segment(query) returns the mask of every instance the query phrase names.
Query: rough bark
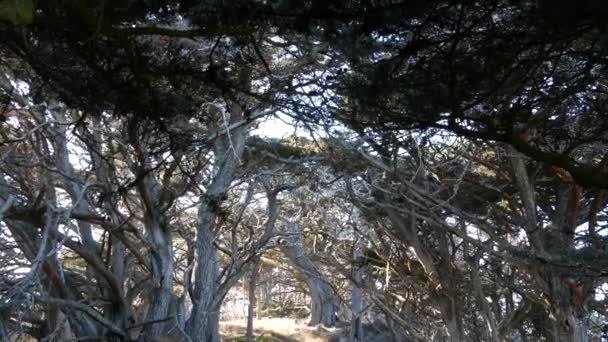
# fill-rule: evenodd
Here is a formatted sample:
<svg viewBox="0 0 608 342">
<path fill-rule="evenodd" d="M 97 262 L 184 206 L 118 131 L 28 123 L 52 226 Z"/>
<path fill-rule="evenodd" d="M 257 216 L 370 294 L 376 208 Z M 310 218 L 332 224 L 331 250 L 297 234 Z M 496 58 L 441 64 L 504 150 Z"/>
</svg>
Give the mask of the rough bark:
<svg viewBox="0 0 608 342">
<path fill-rule="evenodd" d="M 213 179 L 201 201 L 201 206 L 198 211 L 199 223 L 197 228 L 196 247 L 197 263 L 195 267 L 194 293 L 192 314 L 186 325 L 187 333 L 193 341 L 203 341 L 212 342 L 219 341 L 219 307 L 225 294 L 217 293 L 219 269 L 216 248 L 213 244 L 215 239 L 216 221 L 219 209 L 234 178 L 234 174 L 244 149 L 248 126 L 244 125 L 228 132 L 216 141 L 214 148 L 214 155 L 216 162 Z M 243 116 L 243 108 L 236 103 L 232 103 L 230 117 L 238 122 Z M 223 292 L 227 293 L 227 288 Z"/>
<path fill-rule="evenodd" d="M 157 182 L 152 173 L 148 172 L 138 183 L 138 187 L 144 212 L 144 226 L 146 230 L 147 239 L 153 247 L 151 251 L 149 263 L 151 267 L 152 289 L 148 293 L 148 308 L 144 324 L 143 335 L 149 338 L 155 338 L 167 335 L 170 328 L 169 323 L 169 311 L 173 298 L 173 247 L 171 230 L 167 225 L 167 220 L 161 207 L 161 185 Z M 137 153 L 141 167 L 137 171 L 142 173 L 151 168 L 150 161 L 141 146 L 137 146 Z"/>
<path fill-rule="evenodd" d="M 212 308 L 216 290 L 218 271 L 217 251 L 212 244 L 214 237 L 208 229 L 199 229 L 197 237 L 197 250 L 198 262 L 196 267 L 193 306 L 192 312 L 190 317 L 186 324 L 186 330 L 190 337 L 194 341 L 208 341 L 210 342 L 219 341 L 219 314 L 214 312 Z M 211 224 L 202 219 L 201 224 Z M 208 218 L 212 215 L 208 214 L 201 218 Z"/>
</svg>

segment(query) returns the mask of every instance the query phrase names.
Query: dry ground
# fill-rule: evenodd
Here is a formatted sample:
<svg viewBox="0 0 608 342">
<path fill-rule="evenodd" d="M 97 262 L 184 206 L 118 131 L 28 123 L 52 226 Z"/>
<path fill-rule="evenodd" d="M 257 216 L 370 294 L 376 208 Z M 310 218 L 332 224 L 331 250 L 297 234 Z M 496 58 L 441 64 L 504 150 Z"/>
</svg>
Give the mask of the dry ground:
<svg viewBox="0 0 608 342">
<path fill-rule="evenodd" d="M 318 327 L 308 327 L 305 320 L 301 321 L 289 318 L 263 318 L 254 320 L 254 330 L 256 336 L 263 335 L 270 338 L 271 341 L 282 342 L 327 342 L 333 340 L 341 333 L 339 329 L 333 329 Z M 235 320 L 220 322 L 220 329 L 223 341 L 230 341 L 238 337 L 244 336 L 246 331 L 246 320 Z"/>
</svg>

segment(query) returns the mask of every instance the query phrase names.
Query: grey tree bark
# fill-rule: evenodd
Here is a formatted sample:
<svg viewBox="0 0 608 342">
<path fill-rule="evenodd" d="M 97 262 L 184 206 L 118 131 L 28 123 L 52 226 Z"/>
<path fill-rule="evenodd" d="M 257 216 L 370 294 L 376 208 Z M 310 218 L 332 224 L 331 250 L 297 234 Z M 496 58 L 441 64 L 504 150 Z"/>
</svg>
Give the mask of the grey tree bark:
<svg viewBox="0 0 608 342">
<path fill-rule="evenodd" d="M 52 126 L 54 133 L 52 141 L 55 152 L 55 164 L 63 176 L 63 187 L 68 194 L 73 206 L 73 210 L 90 213 L 91 209 L 84 195 L 87 190 L 88 183 L 83 186 L 77 182 L 77 177 L 73 166 L 69 160 L 67 141 L 67 131 L 69 126 Z M 104 309 L 104 316 L 121 329 L 125 329 L 127 325 L 128 311 L 122 291 L 123 278 L 122 265 L 124 261 L 124 249 L 118 240 L 111 248 L 111 267 L 118 286 L 118 293 L 113 293 L 106 285 L 101 289 L 102 295 L 110 300 Z M 91 224 L 79 219 L 77 224 L 82 241 L 83 246 L 94 255 L 101 258 L 101 252 L 100 247 L 93 237 Z M 108 169 L 105 162 L 97 152 L 90 153 L 94 165 L 98 183 L 106 186 L 111 183 Z M 90 136 L 88 148 L 89 152 L 96 147 L 101 150 L 101 138 L 98 133 Z M 51 112 L 58 121 L 66 121 L 66 116 L 63 110 L 58 108 Z M 89 266 L 89 271 L 99 284 L 105 284 L 104 277 Z M 108 331 L 111 339 L 119 338 Z"/>
<path fill-rule="evenodd" d="M 351 291 L 351 310 L 352 314 L 351 323 L 350 341 L 355 342 L 359 342 L 364 341 L 365 336 L 364 335 L 362 320 L 363 306 L 363 302 L 362 289 L 360 285 L 362 282 L 362 276 L 364 272 L 364 266 L 356 264 L 356 262 L 361 256 L 361 250 L 358 241 L 355 241 L 355 245 L 353 249 L 353 260 L 355 261 L 353 264 L 353 283 Z"/>
<path fill-rule="evenodd" d="M 298 270 L 301 274 L 305 281 L 309 290 L 311 298 L 311 316 L 309 325 L 314 325 L 335 326 L 336 320 L 337 304 L 333 289 L 329 283 L 324 280 L 324 276 L 320 272 L 318 266 L 306 255 L 303 244 L 302 228 L 297 222 L 289 222 L 287 227 L 289 235 L 283 242 L 280 247 L 281 251 Z"/>
<path fill-rule="evenodd" d="M 217 250 L 214 244 L 216 229 L 216 219 L 223 201 L 234 177 L 235 172 L 244 149 L 248 126 L 244 125 L 228 130 L 228 121 L 223 126 L 219 126 L 216 132 L 224 134 L 216 140 L 214 148 L 215 167 L 214 175 L 205 195 L 201 199 L 201 204 L 198 215 L 199 219 L 196 241 L 196 258 L 193 305 L 192 313 L 186 325 L 186 330 L 192 341 L 201 341 L 214 342 L 219 341 L 219 307 L 225 294 L 217 293 L 219 269 Z M 237 122 L 243 118 L 243 109 L 237 102 L 232 102 L 230 108 L 230 117 L 232 122 Z"/>
<path fill-rule="evenodd" d="M 135 174 L 141 175 L 137 185 L 143 213 L 143 217 L 146 239 L 152 247 L 149 256 L 149 261 L 151 276 L 151 288 L 147 293 L 147 302 L 148 306 L 142 331 L 142 337 L 151 339 L 166 336 L 173 325 L 169 318 L 170 308 L 174 301 L 173 288 L 173 251 L 172 234 L 164 213 L 172 203 L 163 199 L 163 192 L 167 191 L 151 171 L 152 164 L 145 146 L 139 143 L 139 137 L 132 137 L 136 160 L 132 160 L 125 152 L 125 160 Z"/>
<path fill-rule="evenodd" d="M 74 290 L 68 278 L 61 276 L 61 266 L 55 255 L 50 255 L 53 248 L 52 240 L 58 240 L 57 229 L 59 221 L 56 213 L 54 214 L 48 208 L 42 217 L 36 218 L 25 212 L 22 218 L 18 208 L 16 213 L 7 216 L 14 218 L 4 217 L 4 222 L 27 259 L 31 264 L 30 277 L 26 277 L 20 288 L 31 286 L 33 282 L 40 282 L 46 290 L 48 296 L 78 300 L 78 291 Z M 45 322 L 47 331 L 51 332 L 56 330 L 66 336 L 97 336 L 99 332 L 99 324 L 81 312 L 71 310 L 55 305 L 46 305 L 48 318 Z M 65 243 L 79 255 L 84 252 L 77 243 Z M 52 191 L 46 195 L 46 200 L 56 204 L 56 199 Z M 4 194 L 0 194 L 0 207 L 6 205 L 7 199 Z M 20 302 L 22 293 L 15 293 L 14 301 Z M 87 263 L 96 256 L 87 254 Z M 0 185 L 4 182 L 1 171 L 0 173 Z M 104 274 L 104 280 L 112 280 L 106 278 L 109 274 Z M 41 225 L 40 234 L 37 225 Z M 99 263 L 93 265 L 100 267 Z"/>
<path fill-rule="evenodd" d="M 248 341 L 254 341 L 254 328 L 253 324 L 255 312 L 255 309 L 257 305 L 256 291 L 257 289 L 257 277 L 259 270 L 260 265 L 260 261 L 258 259 L 253 265 L 250 272 L 248 295 L 249 302 L 248 307 L 246 337 Z"/>
</svg>

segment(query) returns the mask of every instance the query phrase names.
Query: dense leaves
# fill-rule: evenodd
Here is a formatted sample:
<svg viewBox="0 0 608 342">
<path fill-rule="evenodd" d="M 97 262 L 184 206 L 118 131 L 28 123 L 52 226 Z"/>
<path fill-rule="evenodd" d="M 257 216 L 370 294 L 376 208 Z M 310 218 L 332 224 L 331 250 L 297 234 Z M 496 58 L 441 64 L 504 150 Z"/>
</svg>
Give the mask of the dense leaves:
<svg viewBox="0 0 608 342">
<path fill-rule="evenodd" d="M 605 338 L 608 197 L 607 6 L 601 0 L 565 1 L 235 1 L 4 1 L 0 2 L 0 305 L 2 339 L 20 335 L 59 340 L 81 339 L 218 341 L 221 304 L 240 282 L 255 290 L 257 274 L 267 276 L 265 304 L 269 308 L 281 274 L 294 274 L 284 285 L 310 297 L 310 324 L 339 325 L 339 319 L 352 321 L 345 330 L 351 340 L 365 341 L 365 321 L 381 330 L 380 339 L 427 341 L 587 341 Z M 294 125 L 293 136 L 271 127 L 282 119 Z M 257 135 L 258 126 L 275 138 Z M 296 294 L 283 301 L 298 302 Z"/>
</svg>

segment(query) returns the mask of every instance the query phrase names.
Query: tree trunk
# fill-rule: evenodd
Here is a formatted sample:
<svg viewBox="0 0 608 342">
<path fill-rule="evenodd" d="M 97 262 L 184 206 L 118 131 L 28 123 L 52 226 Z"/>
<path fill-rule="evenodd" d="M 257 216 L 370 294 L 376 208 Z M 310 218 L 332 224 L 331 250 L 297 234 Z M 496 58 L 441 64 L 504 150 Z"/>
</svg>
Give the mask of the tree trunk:
<svg viewBox="0 0 608 342">
<path fill-rule="evenodd" d="M 447 334 L 448 336 L 447 341 L 452 342 L 460 342 L 464 341 L 462 334 L 462 330 L 457 319 L 444 319 L 444 321 L 446 325 Z"/>
<path fill-rule="evenodd" d="M 335 325 L 336 321 L 336 306 L 331 287 L 320 278 L 316 277 L 309 277 L 307 281 L 311 294 L 311 318 L 310 325 L 316 325 L 321 324 L 329 327 Z"/>
<path fill-rule="evenodd" d="M 588 342 L 590 341 L 588 333 L 589 331 L 589 319 L 586 317 L 582 317 L 584 318 L 579 318 L 575 320 L 575 328 L 574 341 L 577 342 Z"/>
<path fill-rule="evenodd" d="M 154 244 L 157 250 L 151 253 L 151 263 L 153 271 L 153 284 L 154 288 L 150 291 L 149 298 L 149 306 L 146 318 L 146 324 L 144 330 L 147 337 L 157 337 L 162 336 L 168 333 L 168 325 L 171 323 L 169 317 L 169 310 L 173 297 L 173 281 L 172 277 L 173 273 L 172 247 L 170 235 L 157 232 L 156 243 Z"/>
<path fill-rule="evenodd" d="M 186 325 L 186 330 L 192 341 L 219 342 L 219 308 L 225 294 L 218 293 L 218 283 L 219 269 L 217 249 L 214 245 L 217 214 L 229 188 L 234 178 L 234 174 L 244 150 L 248 127 L 246 124 L 226 132 L 225 136 L 216 140 L 214 150 L 215 166 L 213 179 L 206 192 L 201 198 L 202 203 L 198 213 L 199 223 L 197 228 L 196 247 L 196 259 L 193 306 L 192 313 Z M 236 103 L 230 103 L 230 117 L 232 122 L 241 120 L 243 116 L 243 109 Z M 229 122 L 224 122 L 226 127 L 218 127 L 216 132 L 226 129 Z"/>
<path fill-rule="evenodd" d="M 195 283 L 192 313 L 186 325 L 186 330 L 192 341 L 219 342 L 219 312 L 213 312 L 213 303 L 217 288 L 217 279 L 219 271 L 219 267 L 217 257 L 217 251 L 213 245 L 213 236 L 210 230 L 206 229 L 199 229 L 197 239 L 197 244 L 196 248 L 198 255 L 198 262 L 195 273 Z M 201 217 L 201 224 L 209 224 L 207 220 L 215 218 L 213 214 L 210 212 Z"/>
<path fill-rule="evenodd" d="M 574 342 L 589 342 L 588 330 L 589 328 L 588 323 L 588 319 L 575 317 L 575 315 L 567 315 L 563 314 L 554 322 L 554 326 L 553 330 L 555 335 L 554 339 L 555 341 Z"/>
<path fill-rule="evenodd" d="M 582 310 L 577 310 L 572 303 L 573 299 L 571 294 L 571 290 L 565 286 L 562 281 L 558 279 L 554 279 L 554 301 L 553 305 L 554 309 L 554 319 L 551 320 L 552 325 L 551 329 L 553 341 L 584 342 L 589 341 L 588 330 L 588 318 Z"/>
<path fill-rule="evenodd" d="M 354 342 L 364 341 L 363 329 L 362 320 L 362 310 L 363 306 L 362 299 L 362 289 L 356 284 L 361 281 L 361 269 L 356 269 L 354 276 L 355 284 L 352 288 L 351 303 L 352 318 L 350 340 Z"/>
<path fill-rule="evenodd" d="M 249 302 L 248 309 L 247 324 L 247 328 L 246 337 L 248 341 L 254 341 L 254 332 L 253 323 L 255 312 L 255 308 L 257 305 L 256 291 L 257 279 L 257 273 L 258 275 L 260 261 L 258 259 L 254 264 L 251 270 L 249 282 L 248 296 Z"/>
<path fill-rule="evenodd" d="M 5 321 L 4 317 L 0 317 L 1 318 L 0 321 L 0 341 L 3 342 L 9 342 L 9 336 L 5 327 Z M 8 321 L 7 319 L 6 321 Z"/>
<path fill-rule="evenodd" d="M 360 259 L 361 255 L 360 245 L 356 241 L 353 250 L 353 286 L 351 292 L 351 311 L 352 313 L 350 339 L 351 342 L 356 342 L 364 341 L 364 337 L 362 321 L 363 302 L 361 285 L 364 267 L 359 265 L 356 261 Z"/>
<path fill-rule="evenodd" d="M 171 230 L 167 225 L 167 220 L 160 208 L 160 196 L 161 186 L 156 181 L 151 174 L 147 174 L 138 185 L 144 209 L 144 225 L 146 229 L 147 238 L 154 247 L 151 251 L 150 256 L 151 273 L 153 289 L 149 292 L 148 301 L 149 305 L 143 331 L 144 335 L 149 338 L 154 338 L 168 335 L 175 322 L 169 317 L 170 309 L 173 299 L 173 247 Z"/>
<path fill-rule="evenodd" d="M 111 253 L 110 270 L 115 276 L 119 284 L 124 284 L 124 264 L 126 252 L 124 244 L 120 240 L 112 238 L 110 234 L 111 245 L 110 247 Z M 120 327 L 126 327 L 127 325 L 128 315 L 127 308 L 113 303 L 111 303 L 104 308 L 104 314 L 107 319 Z"/>
<path fill-rule="evenodd" d="M 311 317 L 309 325 L 316 325 L 321 324 L 327 326 L 334 326 L 336 322 L 336 313 L 337 307 L 335 298 L 332 287 L 323 279 L 323 275 L 319 272 L 317 267 L 305 253 L 301 233 L 301 227 L 296 223 L 292 223 L 290 228 L 292 233 L 288 241 L 284 242 L 280 247 L 282 252 L 299 271 L 302 275 L 309 289 L 311 300 Z"/>
<path fill-rule="evenodd" d="M 263 307 L 267 305 L 267 299 L 265 295 L 267 286 L 265 285 L 267 284 L 262 283 L 263 286 L 260 288 L 258 285 L 257 289 L 256 302 L 257 300 L 256 307 L 256 317 L 257 319 L 261 319 L 263 315 Z M 258 273 L 258 281 L 256 282 L 259 282 L 259 270 Z"/>
<path fill-rule="evenodd" d="M 465 341 L 464 336 L 464 331 L 462 321 L 463 317 L 462 316 L 461 309 L 455 301 L 451 298 L 445 295 L 439 295 L 438 302 L 441 309 L 442 316 L 446 329 L 447 337 L 447 341 L 452 342 L 458 342 Z"/>
</svg>

